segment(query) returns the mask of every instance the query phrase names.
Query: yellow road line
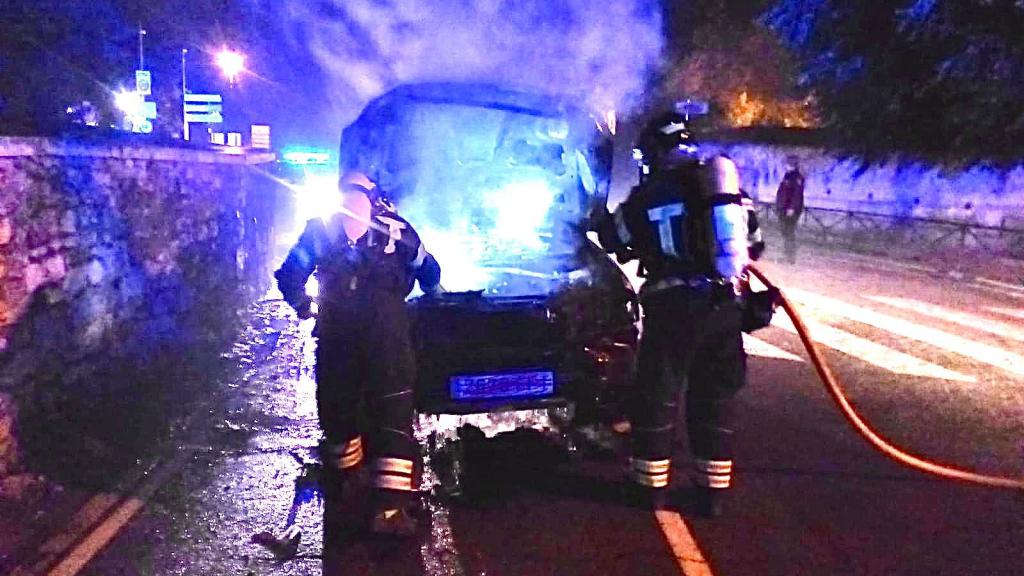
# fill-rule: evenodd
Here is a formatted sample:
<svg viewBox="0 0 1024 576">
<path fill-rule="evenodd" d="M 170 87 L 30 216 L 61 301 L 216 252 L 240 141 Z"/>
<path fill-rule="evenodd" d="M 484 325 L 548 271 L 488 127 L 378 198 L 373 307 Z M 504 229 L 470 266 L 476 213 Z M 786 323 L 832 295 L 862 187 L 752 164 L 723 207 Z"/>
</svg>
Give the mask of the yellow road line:
<svg viewBox="0 0 1024 576">
<path fill-rule="evenodd" d="M 124 502 L 103 522 L 96 528 L 65 557 L 62 562 L 49 572 L 49 576 L 74 576 L 96 556 L 144 506 L 144 502 L 137 498 L 130 498 Z"/>
<path fill-rule="evenodd" d="M 713 576 L 710 566 L 700 550 L 691 532 L 683 519 L 678 513 L 667 510 L 656 510 L 655 514 L 660 527 L 664 534 L 670 546 L 681 571 L 684 576 Z"/>
<path fill-rule="evenodd" d="M 53 569 L 48 572 L 48 576 L 74 576 L 87 566 L 89 562 L 105 548 L 144 506 L 146 501 L 175 473 L 181 468 L 187 458 L 191 457 L 192 451 L 187 449 L 181 451 L 169 462 L 160 468 L 132 495 L 124 499 L 116 509 L 77 544 Z"/>
<path fill-rule="evenodd" d="M 64 551 L 86 530 L 97 523 L 119 500 L 120 496 L 110 493 L 101 493 L 93 496 L 76 512 L 63 531 L 49 539 L 39 548 L 40 552 L 51 554 L 58 554 Z"/>
</svg>

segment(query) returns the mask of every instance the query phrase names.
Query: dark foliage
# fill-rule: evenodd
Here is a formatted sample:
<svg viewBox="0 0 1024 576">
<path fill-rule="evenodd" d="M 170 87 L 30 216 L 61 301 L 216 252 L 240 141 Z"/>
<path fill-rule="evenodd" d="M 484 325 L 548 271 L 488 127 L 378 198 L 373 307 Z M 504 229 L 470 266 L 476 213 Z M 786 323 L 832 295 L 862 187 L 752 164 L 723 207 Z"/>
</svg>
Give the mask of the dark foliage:
<svg viewBox="0 0 1024 576">
<path fill-rule="evenodd" d="M 1024 2 L 1019 0 L 780 0 L 763 18 L 803 59 L 802 83 L 815 89 L 828 121 L 848 148 L 874 160 L 897 152 L 959 165 L 980 162 L 1011 164 L 1024 156 L 1024 36 Z"/>
</svg>

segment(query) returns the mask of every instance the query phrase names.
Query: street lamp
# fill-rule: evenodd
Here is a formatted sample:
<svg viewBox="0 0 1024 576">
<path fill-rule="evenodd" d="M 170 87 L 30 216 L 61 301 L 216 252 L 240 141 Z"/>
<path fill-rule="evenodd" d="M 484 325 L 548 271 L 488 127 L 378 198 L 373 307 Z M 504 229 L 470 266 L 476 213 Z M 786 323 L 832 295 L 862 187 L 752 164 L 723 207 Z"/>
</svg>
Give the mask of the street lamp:
<svg viewBox="0 0 1024 576">
<path fill-rule="evenodd" d="M 244 70 L 245 59 L 241 53 L 225 48 L 216 54 L 216 63 L 228 80 L 230 84 L 234 85 L 238 77 Z"/>
</svg>

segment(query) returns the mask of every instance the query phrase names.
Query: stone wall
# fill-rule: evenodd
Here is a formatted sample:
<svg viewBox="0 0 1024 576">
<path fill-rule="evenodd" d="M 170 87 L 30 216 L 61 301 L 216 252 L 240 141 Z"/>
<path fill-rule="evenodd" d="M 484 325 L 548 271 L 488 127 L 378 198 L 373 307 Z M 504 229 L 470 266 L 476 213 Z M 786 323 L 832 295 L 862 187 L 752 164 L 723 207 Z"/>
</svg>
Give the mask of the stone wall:
<svg viewBox="0 0 1024 576">
<path fill-rule="evenodd" d="M 11 412 L 17 406 L 23 424 L 29 408 L 33 419 L 77 420 L 83 407 L 104 411 L 107 400 L 143 397 L 134 370 L 159 362 L 172 367 L 187 356 L 225 341 L 237 325 L 238 309 L 266 290 L 276 188 L 259 174 L 259 164 L 273 161 L 273 155 L 229 155 L 207 150 L 76 145 L 42 139 L 0 138 L 0 476 L 17 468 Z M 169 386 L 151 379 L 147 386 Z"/>
<path fill-rule="evenodd" d="M 806 201 L 808 206 L 875 213 L 901 217 L 927 218 L 1024 229 L 1024 165 L 1002 170 L 981 166 L 952 171 L 925 164 L 892 161 L 881 165 L 864 166 L 856 159 L 846 158 L 819 148 L 743 143 L 729 143 L 716 146 L 731 156 L 739 167 L 744 188 L 761 201 L 772 202 L 785 170 L 785 160 L 788 155 L 796 156 L 806 177 Z"/>
</svg>

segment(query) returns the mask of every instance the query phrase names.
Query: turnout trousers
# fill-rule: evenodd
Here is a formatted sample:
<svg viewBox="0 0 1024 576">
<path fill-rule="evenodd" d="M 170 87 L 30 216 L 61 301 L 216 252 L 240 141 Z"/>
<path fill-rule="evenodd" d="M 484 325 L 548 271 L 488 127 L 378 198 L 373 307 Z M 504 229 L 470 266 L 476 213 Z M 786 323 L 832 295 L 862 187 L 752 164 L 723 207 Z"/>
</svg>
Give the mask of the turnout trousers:
<svg viewBox="0 0 1024 576">
<path fill-rule="evenodd" d="M 416 492 L 416 474 L 419 468 L 419 447 L 413 437 L 415 358 L 411 342 L 409 319 L 404 299 L 394 294 L 356 292 L 340 304 L 322 308 L 318 325 L 319 337 L 316 358 L 317 404 L 319 421 L 326 439 L 323 457 L 326 466 L 346 476 L 366 463 L 378 507 L 395 508 L 408 506 Z"/>
<path fill-rule="evenodd" d="M 740 307 L 731 293 L 719 297 L 685 287 L 676 287 L 641 296 L 643 329 L 638 356 L 638 394 L 631 406 L 633 446 L 629 475 L 633 482 L 654 489 L 664 489 L 669 485 L 680 393 L 685 381 L 685 416 L 687 435 L 693 459 L 692 479 L 697 486 L 709 489 L 727 489 L 731 483 L 733 459 L 732 438 L 734 431 L 734 396 L 745 383 L 746 359 L 742 340 Z"/>
</svg>

